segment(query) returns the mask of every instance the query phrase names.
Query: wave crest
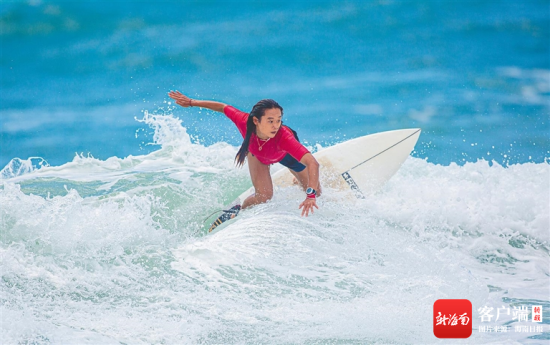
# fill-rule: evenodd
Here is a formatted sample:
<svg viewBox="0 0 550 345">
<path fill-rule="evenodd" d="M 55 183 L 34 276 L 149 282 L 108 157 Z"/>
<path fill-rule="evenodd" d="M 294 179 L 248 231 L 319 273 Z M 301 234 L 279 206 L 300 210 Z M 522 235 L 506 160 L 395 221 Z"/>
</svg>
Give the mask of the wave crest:
<svg viewBox="0 0 550 345">
<path fill-rule="evenodd" d="M 34 171 L 39 169 L 43 167 L 48 167 L 49 163 L 44 159 L 40 157 L 30 157 L 29 159 L 23 160 L 19 158 L 13 158 L 0 172 L 1 179 L 7 179 L 23 175 Z"/>
</svg>

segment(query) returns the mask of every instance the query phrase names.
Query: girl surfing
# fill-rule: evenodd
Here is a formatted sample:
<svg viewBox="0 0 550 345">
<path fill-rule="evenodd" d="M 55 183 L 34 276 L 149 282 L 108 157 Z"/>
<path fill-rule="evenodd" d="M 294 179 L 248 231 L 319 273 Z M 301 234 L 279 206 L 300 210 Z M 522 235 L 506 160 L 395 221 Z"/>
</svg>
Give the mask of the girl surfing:
<svg viewBox="0 0 550 345">
<path fill-rule="evenodd" d="M 237 127 L 244 139 L 235 159 L 237 166 L 242 166 L 247 158 L 251 179 L 254 187 L 255 193 L 246 198 L 242 205 L 236 205 L 222 214 L 214 223 L 209 231 L 211 231 L 221 223 L 235 217 L 240 210 L 259 204 L 264 203 L 271 199 L 273 195 L 273 185 L 270 173 L 270 164 L 279 163 L 288 168 L 306 193 L 305 199 L 299 206 L 303 215 L 307 216 L 317 208 L 316 197 L 321 196 L 321 189 L 319 181 L 319 164 L 313 156 L 298 140 L 296 132 L 282 124 L 283 109 L 275 100 L 265 99 L 260 101 L 251 109 L 250 114 L 239 110 L 232 106 L 220 102 L 191 99 L 178 91 L 172 91 L 167 95 L 182 107 L 200 107 L 224 113 Z"/>
</svg>

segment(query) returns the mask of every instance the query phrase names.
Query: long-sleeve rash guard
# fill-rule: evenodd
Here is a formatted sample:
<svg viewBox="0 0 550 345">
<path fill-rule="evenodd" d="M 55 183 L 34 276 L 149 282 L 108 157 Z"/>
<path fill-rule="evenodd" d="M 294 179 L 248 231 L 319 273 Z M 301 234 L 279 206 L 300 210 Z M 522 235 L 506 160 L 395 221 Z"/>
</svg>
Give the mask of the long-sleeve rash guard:
<svg viewBox="0 0 550 345">
<path fill-rule="evenodd" d="M 270 139 L 266 141 L 258 138 L 254 132 L 251 136 L 248 150 L 262 163 L 267 165 L 276 163 L 282 160 L 285 156 L 288 153 L 296 159 L 300 161 L 305 154 L 309 152 L 294 136 L 291 130 L 285 126 L 281 126 L 274 138 Z M 247 122 L 249 114 L 241 111 L 231 106 L 225 106 L 224 111 L 225 115 L 234 122 L 244 139 L 246 133 Z M 261 144 L 262 150 L 258 150 Z"/>
</svg>

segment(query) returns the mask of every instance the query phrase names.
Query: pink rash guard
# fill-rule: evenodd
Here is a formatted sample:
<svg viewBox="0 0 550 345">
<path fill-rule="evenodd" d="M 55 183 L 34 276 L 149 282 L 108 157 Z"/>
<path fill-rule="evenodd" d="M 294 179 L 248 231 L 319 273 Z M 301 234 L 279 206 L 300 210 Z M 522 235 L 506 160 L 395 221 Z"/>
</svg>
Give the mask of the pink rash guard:
<svg viewBox="0 0 550 345">
<path fill-rule="evenodd" d="M 274 138 L 267 141 L 258 138 L 255 133 L 252 133 L 249 145 L 249 152 L 253 154 L 260 162 L 267 165 L 276 163 L 282 160 L 285 156 L 288 153 L 297 160 L 300 161 L 305 154 L 309 152 L 294 136 L 291 130 L 285 126 L 281 126 Z M 246 134 L 246 126 L 249 114 L 241 111 L 229 105 L 224 107 L 224 112 L 227 117 L 233 121 L 244 138 Z M 259 142 L 263 150 L 259 151 Z"/>
</svg>

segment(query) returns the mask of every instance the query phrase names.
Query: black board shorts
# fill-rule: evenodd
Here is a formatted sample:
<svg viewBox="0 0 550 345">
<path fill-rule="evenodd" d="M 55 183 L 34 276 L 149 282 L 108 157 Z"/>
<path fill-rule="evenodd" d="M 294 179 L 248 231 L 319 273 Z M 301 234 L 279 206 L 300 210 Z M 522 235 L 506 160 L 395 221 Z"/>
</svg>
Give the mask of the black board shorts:
<svg viewBox="0 0 550 345">
<path fill-rule="evenodd" d="M 301 172 L 307 167 L 301 163 L 297 160 L 291 155 L 287 153 L 285 156 L 279 163 L 288 168 L 296 172 Z"/>
<path fill-rule="evenodd" d="M 301 172 L 307 167 L 301 163 L 288 153 L 287 153 L 279 163 L 288 168 L 296 172 Z M 252 154 L 250 154 L 254 157 L 256 156 Z"/>
</svg>

